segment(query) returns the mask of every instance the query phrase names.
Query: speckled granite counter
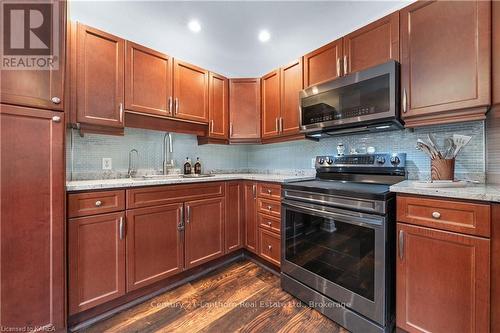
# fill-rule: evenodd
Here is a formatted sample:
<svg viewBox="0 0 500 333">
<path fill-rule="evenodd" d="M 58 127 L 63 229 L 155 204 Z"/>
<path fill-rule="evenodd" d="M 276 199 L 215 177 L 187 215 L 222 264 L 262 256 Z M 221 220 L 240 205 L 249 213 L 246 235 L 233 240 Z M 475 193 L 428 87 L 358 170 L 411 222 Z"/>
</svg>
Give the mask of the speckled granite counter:
<svg viewBox="0 0 500 333">
<path fill-rule="evenodd" d="M 128 178 L 115 179 L 95 180 L 71 181 L 66 182 L 66 189 L 68 192 L 72 191 L 95 190 L 118 188 L 126 188 L 146 186 L 165 185 L 218 181 L 237 180 L 248 180 L 283 183 L 294 181 L 307 180 L 314 179 L 314 176 L 309 176 L 301 175 L 297 176 L 293 175 L 265 174 L 244 173 L 242 174 L 217 174 L 211 177 L 201 178 L 185 178 L 177 177 L 173 178 L 151 179 L 136 178 L 132 179 Z"/>
<path fill-rule="evenodd" d="M 465 187 L 451 188 L 424 188 L 415 186 L 416 181 L 412 181 L 406 180 L 390 187 L 391 192 L 410 194 L 432 196 L 449 198 L 475 200 L 493 202 L 500 202 L 500 184 L 470 184 Z"/>
</svg>

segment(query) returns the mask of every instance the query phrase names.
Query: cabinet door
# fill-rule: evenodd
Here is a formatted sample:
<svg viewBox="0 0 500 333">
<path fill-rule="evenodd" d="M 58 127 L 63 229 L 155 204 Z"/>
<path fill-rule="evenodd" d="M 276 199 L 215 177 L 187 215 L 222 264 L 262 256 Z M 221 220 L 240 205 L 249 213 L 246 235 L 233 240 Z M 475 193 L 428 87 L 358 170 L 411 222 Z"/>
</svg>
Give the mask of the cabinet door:
<svg viewBox="0 0 500 333">
<path fill-rule="evenodd" d="M 179 118 L 187 120 L 202 122 L 208 122 L 208 71 L 193 65 L 174 59 L 174 115 Z"/>
<path fill-rule="evenodd" d="M 97 215 L 69 220 L 68 236 L 69 280 L 69 311 L 70 315 L 83 311 L 121 296 L 125 294 L 125 253 L 124 212 Z"/>
<path fill-rule="evenodd" d="M 500 105 L 500 1 L 492 1 L 492 105 Z"/>
<path fill-rule="evenodd" d="M 229 91 L 228 80 L 224 77 L 214 73 L 210 73 L 209 80 L 209 137 L 214 138 L 227 139 L 228 137 L 229 113 L 228 106 Z"/>
<path fill-rule="evenodd" d="M 62 111 L 64 110 L 64 95 L 63 91 L 64 85 L 66 33 L 66 1 L 49 1 L 55 6 L 53 9 L 58 11 L 59 19 L 58 44 L 58 69 L 48 70 L 2 70 L 0 74 L 1 85 L 0 90 L 0 101 L 3 103 Z"/>
<path fill-rule="evenodd" d="M 344 46 L 344 57 L 343 61 L 344 69 L 344 74 L 355 72 L 380 64 L 387 62 L 391 59 L 399 61 L 399 11 L 385 17 L 363 27 L 349 34 L 343 38 Z"/>
<path fill-rule="evenodd" d="M 60 331 L 64 330 L 65 307 L 64 210 L 64 119 L 62 113 L 16 106 L 0 105 L 0 182 L 1 186 L 0 197 L 2 204 L 0 212 L 0 289 L 0 327 L 18 328 L 51 326 Z"/>
<path fill-rule="evenodd" d="M 280 93 L 280 74 L 279 70 L 275 70 L 261 78 L 261 94 L 262 98 L 261 103 L 262 111 L 262 137 L 273 137 L 280 134 L 280 116 L 281 112 Z"/>
<path fill-rule="evenodd" d="M 338 39 L 312 52 L 307 54 L 303 57 L 304 67 L 304 87 L 308 87 L 312 85 L 331 80 L 336 78 L 342 75 L 342 58 L 343 54 L 342 49 L 342 39 Z"/>
<path fill-rule="evenodd" d="M 226 208 L 225 231 L 225 249 L 226 253 L 239 249 L 243 246 L 243 235 L 244 237 L 243 228 L 243 182 L 226 182 Z"/>
<path fill-rule="evenodd" d="M 260 139 L 260 79 L 230 79 L 230 108 L 230 138 L 233 139 L 252 139 L 250 140 Z"/>
<path fill-rule="evenodd" d="M 303 72 L 302 59 L 300 59 L 280 69 L 281 73 L 281 135 L 291 135 L 299 133 L 299 120 L 300 116 L 299 109 L 299 93 L 303 88 Z"/>
<path fill-rule="evenodd" d="M 124 40 L 115 36 L 79 23 L 77 27 L 76 82 L 76 92 L 77 122 L 93 125 L 116 127 L 123 127 L 124 89 Z"/>
<path fill-rule="evenodd" d="M 398 223 L 397 228 L 398 236 L 397 281 L 397 326 L 409 332 L 489 332 L 490 278 L 490 241 L 486 239 Z"/>
<path fill-rule="evenodd" d="M 180 203 L 161 206 L 129 210 L 127 212 L 127 234 L 126 239 L 127 247 L 127 291 L 134 290 L 158 281 L 182 271 L 183 267 L 183 223 L 182 219 L 183 209 L 183 204 Z"/>
<path fill-rule="evenodd" d="M 127 40 L 126 46 L 125 81 L 125 108 L 128 110 L 163 116 L 167 116 L 172 114 L 173 103 L 172 88 L 172 58 L 164 54 L 134 43 Z"/>
<path fill-rule="evenodd" d="M 199 265 L 224 255 L 224 232 L 225 210 L 224 197 L 207 199 L 195 201 L 185 202 L 185 267 L 188 269 Z"/>
<path fill-rule="evenodd" d="M 402 115 L 405 119 L 407 126 L 411 126 L 478 119 L 484 119 L 484 110 L 469 110 L 474 108 L 485 107 L 490 103 L 490 76 L 491 38 L 490 1 L 462 1 L 458 2 L 446 1 L 429 2 L 419 1 L 401 10 L 401 85 Z M 457 109 L 470 109 L 457 113 L 449 112 Z"/>
<path fill-rule="evenodd" d="M 257 207 L 256 203 L 257 195 L 257 187 L 256 183 L 252 182 L 245 182 L 244 185 L 243 197 L 244 211 L 245 233 L 245 245 L 246 249 L 254 253 L 257 253 Z"/>
</svg>

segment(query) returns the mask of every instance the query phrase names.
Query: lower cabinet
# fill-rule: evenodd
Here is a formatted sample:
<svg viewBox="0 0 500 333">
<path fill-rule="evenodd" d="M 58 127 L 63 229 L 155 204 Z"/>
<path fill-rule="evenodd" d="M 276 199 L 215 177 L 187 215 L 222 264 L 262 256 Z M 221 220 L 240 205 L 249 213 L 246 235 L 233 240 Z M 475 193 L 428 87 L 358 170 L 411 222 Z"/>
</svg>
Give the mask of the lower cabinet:
<svg viewBox="0 0 500 333">
<path fill-rule="evenodd" d="M 225 243 L 225 252 L 227 253 L 239 249 L 243 247 L 243 240 L 244 236 L 243 229 L 243 182 L 240 181 L 226 182 L 226 206 L 225 231 L 225 235 L 224 239 Z"/>
<path fill-rule="evenodd" d="M 127 291 L 134 290 L 176 274 L 183 270 L 183 226 L 182 217 L 184 206 L 182 203 L 173 204 L 139 209 L 128 210 L 126 214 L 127 218 L 127 234 L 126 238 L 127 244 Z"/>
<path fill-rule="evenodd" d="M 257 184 L 254 182 L 244 182 L 243 191 L 244 218 L 245 230 L 245 246 L 248 251 L 255 253 L 257 253 L 257 245 L 258 240 L 257 227 Z"/>
<path fill-rule="evenodd" d="M 185 209 L 185 268 L 188 269 L 217 258 L 224 254 L 224 243 L 225 197 L 206 199 L 186 202 L 184 205 Z"/>
<path fill-rule="evenodd" d="M 273 232 L 266 230 L 263 228 L 259 228 L 259 255 L 263 258 L 278 266 L 280 265 L 281 253 L 281 247 L 280 236 Z"/>
<path fill-rule="evenodd" d="M 112 213 L 72 219 L 69 220 L 68 235 L 69 281 L 69 315 L 83 311 L 121 296 L 125 294 L 125 249 L 126 245 L 124 225 L 125 212 Z"/>
</svg>

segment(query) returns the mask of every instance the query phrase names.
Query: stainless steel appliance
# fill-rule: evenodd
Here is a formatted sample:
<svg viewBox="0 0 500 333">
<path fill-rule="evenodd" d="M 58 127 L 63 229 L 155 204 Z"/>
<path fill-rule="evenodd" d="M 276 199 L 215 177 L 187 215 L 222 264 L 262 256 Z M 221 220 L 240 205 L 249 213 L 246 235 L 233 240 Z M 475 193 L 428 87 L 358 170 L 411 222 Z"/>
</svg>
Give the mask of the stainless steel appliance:
<svg viewBox="0 0 500 333">
<path fill-rule="evenodd" d="M 384 131 L 402 128 L 399 109 L 399 64 L 393 60 L 386 63 L 362 71 L 349 74 L 331 81 L 307 88 L 300 93 L 300 128 L 302 133 L 311 138 L 319 138 L 355 132 Z"/>
<path fill-rule="evenodd" d="M 282 288 L 332 319 L 352 332 L 390 332 L 394 326 L 395 314 L 395 196 L 389 192 L 389 186 L 406 178 L 406 154 L 374 154 L 370 155 L 318 156 L 316 160 L 316 180 L 287 183 L 283 187 L 282 216 L 282 273 L 281 278 Z"/>
</svg>

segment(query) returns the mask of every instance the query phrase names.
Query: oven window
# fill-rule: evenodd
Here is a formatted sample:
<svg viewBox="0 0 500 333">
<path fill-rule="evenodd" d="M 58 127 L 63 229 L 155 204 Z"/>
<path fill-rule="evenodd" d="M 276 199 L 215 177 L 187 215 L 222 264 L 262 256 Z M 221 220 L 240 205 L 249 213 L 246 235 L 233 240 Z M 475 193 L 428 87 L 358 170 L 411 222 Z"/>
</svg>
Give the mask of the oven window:
<svg viewBox="0 0 500 333">
<path fill-rule="evenodd" d="M 375 240 L 375 231 L 369 228 L 346 223 L 331 219 L 314 216 L 286 209 L 286 227 L 285 256 L 286 260 L 291 262 L 326 279 L 370 300 L 374 301 L 374 284 L 375 262 L 374 258 Z"/>
<path fill-rule="evenodd" d="M 302 125 L 307 125 L 324 122 L 358 117 L 386 112 L 390 111 L 390 75 L 386 74 L 347 86 L 334 89 L 303 98 L 301 99 L 302 115 Z"/>
</svg>

